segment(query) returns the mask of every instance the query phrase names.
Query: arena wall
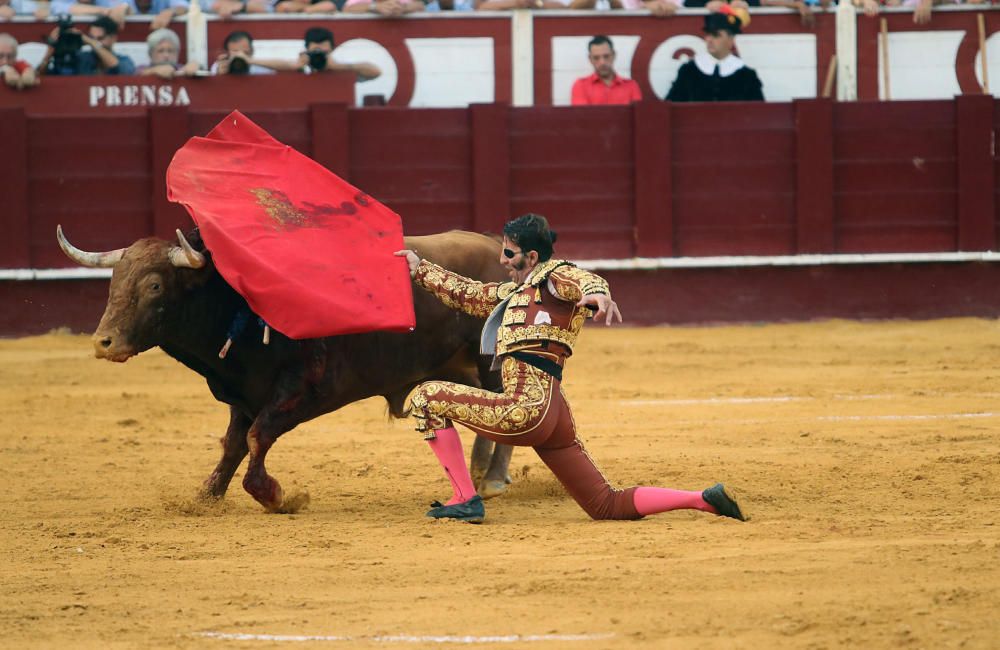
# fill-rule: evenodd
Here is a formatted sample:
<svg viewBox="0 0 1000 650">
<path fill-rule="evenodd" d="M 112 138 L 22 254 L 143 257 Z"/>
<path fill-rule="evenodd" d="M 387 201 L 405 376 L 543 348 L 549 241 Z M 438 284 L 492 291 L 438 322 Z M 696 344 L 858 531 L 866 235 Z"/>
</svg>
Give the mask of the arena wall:
<svg viewBox="0 0 1000 650">
<path fill-rule="evenodd" d="M 401 214 L 407 233 L 422 234 L 454 228 L 496 232 L 507 216 L 533 210 L 548 216 L 560 233 L 559 253 L 611 274 L 634 322 L 686 322 L 851 317 L 919 317 L 958 313 L 993 316 L 1000 306 L 983 281 L 995 275 L 991 254 L 997 243 L 996 156 L 992 145 L 999 119 L 995 99 L 967 94 L 948 101 L 834 103 L 828 100 L 801 100 L 791 103 L 692 105 L 645 102 L 629 107 L 511 107 L 499 103 L 464 109 L 350 108 L 342 104 L 314 104 L 298 109 L 249 111 L 249 116 L 284 141 L 372 194 Z M 189 136 L 207 133 L 226 113 L 185 107 L 164 107 L 116 117 L 38 116 L 16 109 L 0 110 L 0 138 L 6 145 L 0 173 L 0 225 L 8 235 L 0 244 L 0 304 L 4 304 L 3 334 L 34 332 L 61 325 L 88 330 L 98 318 L 103 300 L 77 286 L 101 280 L 79 279 L 54 242 L 56 223 L 83 249 L 115 249 L 149 234 L 170 238 L 174 228 L 192 225 L 184 210 L 165 201 L 164 172 L 173 153 Z M 94 300 L 92 306 L 66 309 L 65 300 Z M 890 262 L 867 256 L 896 253 Z"/>
</svg>

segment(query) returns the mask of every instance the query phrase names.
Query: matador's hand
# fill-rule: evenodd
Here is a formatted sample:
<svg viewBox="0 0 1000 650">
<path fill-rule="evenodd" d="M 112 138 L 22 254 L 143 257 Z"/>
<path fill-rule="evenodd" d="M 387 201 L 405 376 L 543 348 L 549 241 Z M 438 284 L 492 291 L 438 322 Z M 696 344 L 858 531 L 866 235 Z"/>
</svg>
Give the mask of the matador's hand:
<svg viewBox="0 0 1000 650">
<path fill-rule="evenodd" d="M 416 269 L 420 262 L 420 258 L 413 250 L 404 249 L 394 253 L 395 256 L 405 257 L 408 265 L 411 277 L 414 277 Z"/>
<path fill-rule="evenodd" d="M 577 304 L 577 306 L 585 306 L 596 307 L 598 311 L 594 314 L 594 321 L 599 320 L 602 316 L 606 316 L 605 320 L 605 324 L 610 326 L 615 319 L 620 323 L 622 322 L 622 317 L 617 305 L 607 294 L 587 294 Z"/>
</svg>

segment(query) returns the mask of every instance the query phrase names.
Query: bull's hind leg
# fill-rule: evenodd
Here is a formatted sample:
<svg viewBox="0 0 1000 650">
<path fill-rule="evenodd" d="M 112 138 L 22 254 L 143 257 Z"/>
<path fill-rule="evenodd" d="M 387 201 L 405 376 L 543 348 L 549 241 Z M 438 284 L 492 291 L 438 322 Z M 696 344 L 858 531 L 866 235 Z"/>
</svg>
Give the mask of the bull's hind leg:
<svg viewBox="0 0 1000 650">
<path fill-rule="evenodd" d="M 494 443 L 487 438 L 477 435 L 474 441 L 471 454 L 470 472 L 474 484 L 480 485 L 479 493 L 485 498 L 490 498 L 498 495 L 505 491 L 510 479 L 502 483 L 502 488 L 499 492 L 491 488 L 488 496 L 482 492 L 483 482 L 487 475 L 505 478 L 510 459 L 512 447 L 504 445 L 497 445 L 500 454 L 494 454 Z M 409 409 L 406 398 L 417 384 L 410 384 L 402 389 L 385 395 L 388 405 L 389 413 L 395 418 L 403 418 L 409 416 Z M 462 384 L 476 386 L 477 378 L 469 375 L 461 375 L 452 380 Z M 499 462 L 503 467 L 494 467 Z"/>
<path fill-rule="evenodd" d="M 478 435 L 473 446 L 470 472 L 477 486 L 477 491 L 484 500 L 505 494 L 510 484 L 509 467 L 514 447 L 498 443 L 494 444 L 484 437 Z M 487 360 L 481 357 L 478 363 L 478 373 L 481 386 L 494 392 L 502 392 L 502 380 L 498 371 L 491 371 Z"/>
<path fill-rule="evenodd" d="M 494 447 L 494 443 L 488 439 L 477 435 L 474 441 L 471 454 L 470 465 L 470 473 L 473 481 L 478 485 L 485 476 L 489 467 Z"/>
<path fill-rule="evenodd" d="M 215 469 L 204 484 L 203 493 L 206 497 L 219 498 L 224 496 L 236 470 L 248 453 L 247 434 L 253 420 L 234 407 L 230 406 L 230 421 L 226 434 L 220 441 L 223 448 L 223 454 Z"/>
<path fill-rule="evenodd" d="M 489 466 L 484 476 L 478 483 L 478 492 L 483 499 L 489 499 L 503 494 L 507 491 L 511 481 L 509 474 L 509 466 L 513 450 L 512 446 L 497 443 L 493 451 Z"/>
<path fill-rule="evenodd" d="M 513 447 L 509 445 L 495 444 L 487 438 L 477 435 L 473 444 L 470 467 L 470 472 L 473 480 L 477 486 L 477 492 L 486 500 L 500 495 L 506 492 L 511 481 L 509 474 L 509 466 L 512 455 Z"/>
</svg>

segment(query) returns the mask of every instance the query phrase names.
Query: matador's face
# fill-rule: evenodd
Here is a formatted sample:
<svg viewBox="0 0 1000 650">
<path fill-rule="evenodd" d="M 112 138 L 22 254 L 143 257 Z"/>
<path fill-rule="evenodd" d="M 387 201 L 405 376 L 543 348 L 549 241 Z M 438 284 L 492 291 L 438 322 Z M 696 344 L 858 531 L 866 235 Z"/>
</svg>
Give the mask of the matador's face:
<svg viewBox="0 0 1000 650">
<path fill-rule="evenodd" d="M 537 264 L 538 259 L 538 255 L 536 251 L 523 251 L 520 246 L 512 242 L 506 237 L 503 238 L 503 249 L 500 255 L 499 261 L 505 268 L 513 281 L 518 284 L 522 284 L 527 278 Z M 514 253 L 510 257 L 509 253 Z"/>
</svg>

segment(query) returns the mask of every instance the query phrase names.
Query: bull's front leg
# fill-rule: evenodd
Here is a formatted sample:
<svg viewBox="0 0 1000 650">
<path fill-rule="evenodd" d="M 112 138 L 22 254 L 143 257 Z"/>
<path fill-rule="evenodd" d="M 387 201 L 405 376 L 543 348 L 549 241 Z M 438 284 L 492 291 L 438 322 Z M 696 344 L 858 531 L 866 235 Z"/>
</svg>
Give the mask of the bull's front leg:
<svg viewBox="0 0 1000 650">
<path fill-rule="evenodd" d="M 247 434 L 253 420 L 234 407 L 230 406 L 230 422 L 226 433 L 220 441 L 223 449 L 222 457 L 214 470 L 204 484 L 202 494 L 207 497 L 216 498 L 222 498 L 225 494 L 236 470 L 248 453 Z"/>
<path fill-rule="evenodd" d="M 273 418 L 270 413 L 261 413 L 247 431 L 246 439 L 249 452 L 249 461 L 247 471 L 242 483 L 245 490 L 271 513 L 294 513 L 306 506 L 310 496 L 306 493 L 297 493 L 286 497 L 278 481 L 268 474 L 265 467 L 265 460 L 267 453 L 279 436 L 294 427 L 297 421 L 289 421 L 287 417 Z"/>
</svg>

